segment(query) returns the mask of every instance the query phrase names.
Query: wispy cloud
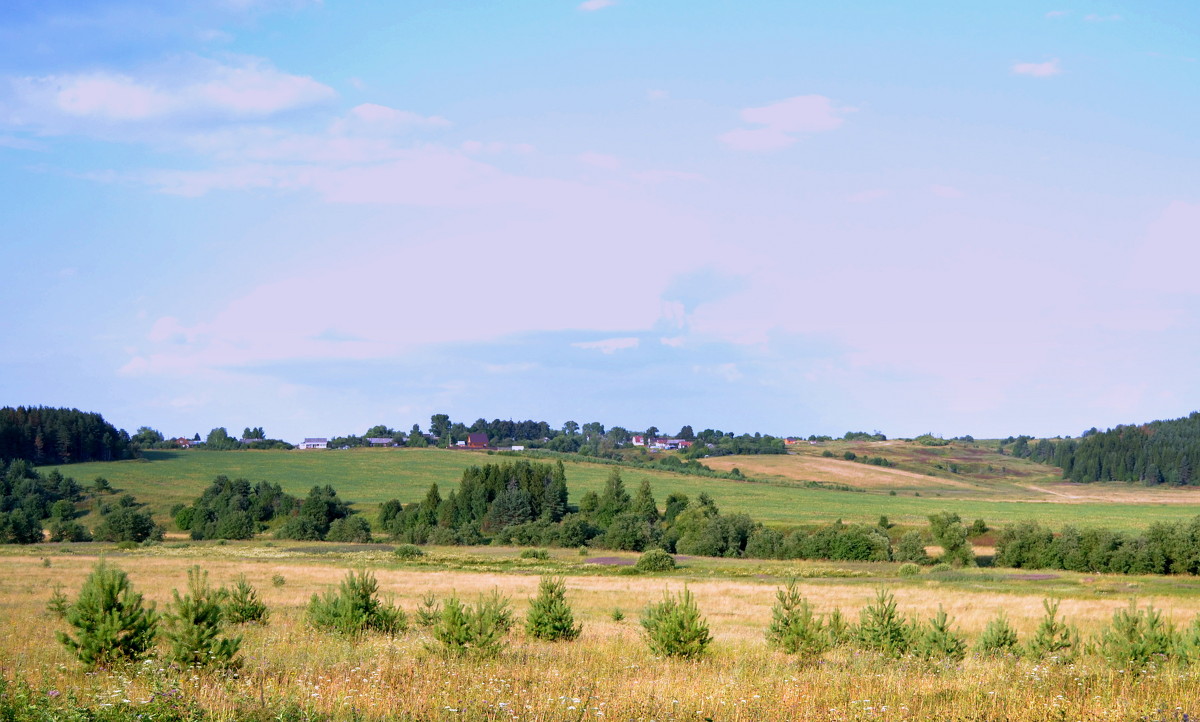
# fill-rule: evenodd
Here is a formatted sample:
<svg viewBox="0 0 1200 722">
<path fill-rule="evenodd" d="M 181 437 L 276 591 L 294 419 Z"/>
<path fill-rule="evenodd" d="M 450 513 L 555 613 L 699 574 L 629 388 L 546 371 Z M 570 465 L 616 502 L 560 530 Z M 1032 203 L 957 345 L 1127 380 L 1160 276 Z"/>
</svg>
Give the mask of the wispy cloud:
<svg viewBox="0 0 1200 722">
<path fill-rule="evenodd" d="M 582 11 L 590 12 L 599 10 L 610 7 L 616 4 L 616 0 L 586 0 L 578 5 L 577 8 Z"/>
<path fill-rule="evenodd" d="M 1089 22 L 1113 22 L 1122 20 L 1122 16 L 1118 14 L 1103 15 L 1095 14 L 1089 14 L 1084 16 L 1084 21 Z"/>
<path fill-rule="evenodd" d="M 1070 11 L 1058 10 L 1046 12 L 1044 17 L 1050 19 L 1054 19 L 1063 17 L 1068 16 Z"/>
<path fill-rule="evenodd" d="M 589 342 L 578 342 L 570 344 L 574 347 L 582 349 L 598 350 L 605 354 L 610 355 L 615 353 L 616 351 L 637 348 L 640 344 L 638 337 L 618 337 Z"/>
<path fill-rule="evenodd" d="M 1062 71 L 1059 59 L 1054 59 L 1040 63 L 1017 63 L 1013 65 L 1011 69 L 1014 74 L 1036 77 L 1050 77 L 1060 74 Z"/>
<path fill-rule="evenodd" d="M 719 136 L 719 140 L 730 148 L 748 151 L 767 151 L 785 148 L 795 143 L 800 135 L 830 131 L 839 128 L 844 122 L 844 115 L 855 109 L 846 107 L 838 107 L 830 98 L 819 95 L 805 95 L 789 98 L 764 106 L 743 109 L 740 113 L 742 120 L 757 127 L 731 130 Z"/>
<path fill-rule="evenodd" d="M 135 74 L 102 70 L 83 73 L 20 77 L 9 81 L 6 123 L 50 134 L 75 133 L 97 136 L 120 126 L 138 128 L 167 121 L 195 124 L 268 118 L 277 114 L 330 101 L 337 96 L 336 90 L 310 77 L 281 72 L 261 58 L 243 58 L 236 64 L 198 58 L 188 58 Z"/>
</svg>

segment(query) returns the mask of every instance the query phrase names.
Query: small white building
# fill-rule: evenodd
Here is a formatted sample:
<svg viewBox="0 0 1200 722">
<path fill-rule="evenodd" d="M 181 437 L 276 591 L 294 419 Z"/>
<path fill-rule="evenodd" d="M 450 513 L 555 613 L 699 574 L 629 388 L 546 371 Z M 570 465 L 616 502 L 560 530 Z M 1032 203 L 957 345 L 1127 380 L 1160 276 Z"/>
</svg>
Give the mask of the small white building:
<svg viewBox="0 0 1200 722">
<path fill-rule="evenodd" d="M 297 446 L 302 449 L 328 449 L 328 438 L 305 438 L 303 442 Z"/>
<path fill-rule="evenodd" d="M 521 445 L 513 445 L 515 446 L 511 446 L 511 450 L 514 451 L 523 451 L 525 450 L 525 446 Z"/>
</svg>

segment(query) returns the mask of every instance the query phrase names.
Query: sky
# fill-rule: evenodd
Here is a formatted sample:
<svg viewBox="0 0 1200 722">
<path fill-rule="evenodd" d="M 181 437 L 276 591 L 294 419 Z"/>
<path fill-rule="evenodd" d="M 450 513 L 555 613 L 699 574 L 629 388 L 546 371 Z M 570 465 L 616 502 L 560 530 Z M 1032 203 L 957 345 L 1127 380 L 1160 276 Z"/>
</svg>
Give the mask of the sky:
<svg viewBox="0 0 1200 722">
<path fill-rule="evenodd" d="M 150 426 L 172 436 L 257 426 L 283 440 L 361 433 L 377 423 L 405 430 L 439 412 L 469 424 L 479 417 L 588 422 L 672 431 L 682 426 L 793 436 L 879 430 L 890 436 L 1052 436 L 1188 414 L 1200 405 L 1200 4 L 1188 2 L 824 3 L 704 0 L 531 0 L 527 2 L 326 0 L 6 1 L 0 16 L 0 405 L 66 406 L 99 412 L 122 429 Z"/>
</svg>

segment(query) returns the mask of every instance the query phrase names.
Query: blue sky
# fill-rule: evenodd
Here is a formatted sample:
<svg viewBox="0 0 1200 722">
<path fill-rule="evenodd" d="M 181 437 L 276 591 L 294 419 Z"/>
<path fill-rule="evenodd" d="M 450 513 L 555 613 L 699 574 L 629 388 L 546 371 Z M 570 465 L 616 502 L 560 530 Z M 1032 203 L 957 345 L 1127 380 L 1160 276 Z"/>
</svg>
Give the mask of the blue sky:
<svg viewBox="0 0 1200 722">
<path fill-rule="evenodd" d="M 495 417 L 793 434 L 880 430 L 890 435 L 1054 435 L 1192 412 L 1198 400 L 1200 221 L 1200 8 L 1190 3 L 749 3 L 624 0 L 429 3 L 231 0 L 96 3 L 20 0 L 0 7 L 0 305 L 0 403 L 96 409 L 119 426 L 183 434 L 256 426 L 285 439 L 361 432 L 378 422 L 405 429 L 440 412 L 462 421 Z"/>
</svg>

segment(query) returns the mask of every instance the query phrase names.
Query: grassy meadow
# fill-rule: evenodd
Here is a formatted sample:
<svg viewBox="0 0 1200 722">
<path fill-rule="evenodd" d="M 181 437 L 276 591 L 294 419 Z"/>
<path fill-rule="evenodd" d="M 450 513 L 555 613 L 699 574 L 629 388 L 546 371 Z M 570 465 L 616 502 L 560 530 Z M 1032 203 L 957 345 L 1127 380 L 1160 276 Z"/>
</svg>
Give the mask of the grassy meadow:
<svg viewBox="0 0 1200 722">
<path fill-rule="evenodd" d="M 631 492 L 645 479 L 651 482 L 660 506 L 669 492 L 711 495 L 723 511 L 749 513 L 755 520 L 781 527 L 843 521 L 873 523 L 883 514 L 900 526 L 924 526 L 927 515 L 944 510 L 958 513 L 967 521 L 983 517 L 992 527 L 1033 517 L 1052 527 L 1101 525 L 1127 531 L 1142 529 L 1156 521 L 1181 519 L 1200 513 L 1200 491 L 1141 487 L 1123 483 L 1081 485 L 1061 482 L 1055 468 L 1002 455 L 983 445 L 920 446 L 902 441 L 880 442 L 832 442 L 820 447 L 803 446 L 788 455 L 719 457 L 703 460 L 711 468 L 725 472 L 736 467 L 748 478 L 744 481 L 686 475 L 664 470 L 622 467 L 622 477 Z M 313 485 L 329 484 L 372 520 L 379 505 L 395 497 L 406 503 L 422 499 L 431 482 L 439 484 L 443 495 L 455 488 L 466 466 L 510 460 L 509 456 L 436 449 L 359 449 L 342 451 L 148 451 L 141 460 L 56 467 L 85 484 L 102 475 L 121 491 L 134 494 L 170 529 L 169 512 L 173 505 L 192 501 L 217 474 L 279 483 L 285 491 L 302 496 Z M 600 491 L 613 466 L 572 460 L 564 462 L 573 503 L 588 491 Z M 841 456 L 848 449 L 862 456 L 883 456 L 898 463 L 896 469 L 843 460 Z M 812 487 L 812 481 L 843 485 L 851 490 Z M 960 474 L 944 470 L 950 463 L 960 464 Z M 833 459 L 820 456 L 825 448 L 835 453 Z"/>
<path fill-rule="evenodd" d="M 547 560 L 523 559 L 512 548 L 430 549 L 421 559 L 401 563 L 388 546 L 250 542 L 159 545 L 125 551 L 103 544 L 14 546 L 0 554 L 0 676 L 15 681 L 6 694 L 17 703 L 23 698 L 66 715 L 68 706 L 93 708 L 100 719 L 134 719 L 156 699 L 220 720 L 579 720 L 583 719 L 658 720 L 1181 720 L 1200 711 L 1200 672 L 1172 665 L 1143 671 L 1115 668 L 1092 654 L 1068 664 L 1010 658 L 995 660 L 970 654 L 960 663 L 885 660 L 843 647 L 806 664 L 769 648 L 762 639 L 778 584 L 797 576 L 804 594 L 822 614 L 839 608 L 852 622 L 882 584 L 893 591 L 902 613 L 925 620 L 942 604 L 972 644 L 995 611 L 1003 609 L 1023 640 L 1033 633 L 1046 595 L 1063 597 L 1061 612 L 1089 639 L 1133 596 L 1164 611 L 1179 625 L 1197 615 L 1196 579 L 999 573 L 994 570 L 924 571 L 916 578 L 899 578 L 895 564 L 792 562 L 683 559 L 679 571 L 643 577 L 611 562 L 633 556 L 612 553 L 605 564 L 589 563 L 573 550 L 556 550 Z M 201 565 L 218 585 L 245 574 L 272 610 L 268 625 L 243 627 L 242 669 L 234 674 L 171 669 L 159 661 L 90 672 L 83 669 L 53 636 L 67 625 L 45 611 L 55 583 L 72 596 L 101 555 L 129 573 L 135 588 L 163 609 L 193 563 Z M 429 631 L 415 627 L 394 638 L 376 634 L 353 640 L 313 630 L 305 622 L 303 608 L 310 596 L 336 583 L 351 568 L 371 569 L 382 591 L 412 615 L 423 594 L 469 598 L 496 588 L 511 599 L 520 618 L 542 574 L 562 574 L 583 636 L 573 642 L 547 643 L 525 638 L 519 624 L 496 659 L 449 658 L 431 651 Z M 646 649 L 637 620 L 642 607 L 688 585 L 716 640 L 704 658 L 690 662 L 656 658 Z"/>
</svg>

